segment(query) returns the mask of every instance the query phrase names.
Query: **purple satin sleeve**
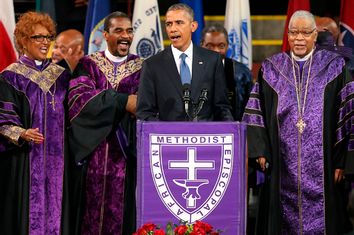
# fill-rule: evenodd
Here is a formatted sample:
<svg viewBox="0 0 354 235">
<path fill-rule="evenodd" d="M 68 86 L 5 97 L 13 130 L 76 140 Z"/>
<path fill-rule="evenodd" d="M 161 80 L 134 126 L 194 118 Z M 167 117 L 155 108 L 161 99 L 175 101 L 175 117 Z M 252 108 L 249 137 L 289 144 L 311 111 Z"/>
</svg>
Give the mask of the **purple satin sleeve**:
<svg viewBox="0 0 354 235">
<path fill-rule="evenodd" d="M 259 85 L 258 81 L 253 87 L 250 96 L 249 100 L 246 106 L 245 111 L 243 118 L 243 122 L 244 122 L 251 126 L 265 127 L 264 120 L 262 113 L 260 102 Z"/>
<path fill-rule="evenodd" d="M 14 103 L 8 102 L 0 101 L 0 125 L 11 125 L 22 126 L 20 118 L 17 113 L 17 108 L 15 104 Z"/>
<path fill-rule="evenodd" d="M 99 94 L 100 90 L 97 90 L 93 81 L 89 77 L 85 76 L 80 76 L 79 78 L 73 79 L 69 82 L 69 93 L 68 97 L 69 105 L 69 116 L 70 120 L 71 120 L 80 113 L 80 112 L 85 105 L 94 97 L 98 94 Z"/>
<path fill-rule="evenodd" d="M 69 105 L 69 119 L 71 120 L 78 115 L 85 105 L 92 99 L 102 91 L 106 89 L 111 88 L 110 87 L 104 74 L 100 71 L 98 67 L 90 58 L 86 56 L 80 59 L 78 67 L 86 73 L 81 74 L 77 77 L 70 80 L 69 85 L 69 93 L 68 97 Z"/>
<path fill-rule="evenodd" d="M 348 150 L 354 150 L 354 126 L 353 128 L 354 118 L 353 114 L 354 110 L 354 82 L 350 82 L 340 91 L 339 96 L 340 102 L 340 108 L 338 112 L 339 117 L 338 118 L 338 126 L 336 132 L 337 140 L 337 144 L 341 142 L 345 137 L 349 136 Z"/>
<path fill-rule="evenodd" d="M 8 102 L 0 101 L 0 126 L 7 125 L 22 126 L 20 118 L 16 112 L 17 108 L 15 104 L 10 102 Z M 0 153 L 8 150 L 11 145 L 10 141 L 3 136 L 0 136 Z"/>
</svg>

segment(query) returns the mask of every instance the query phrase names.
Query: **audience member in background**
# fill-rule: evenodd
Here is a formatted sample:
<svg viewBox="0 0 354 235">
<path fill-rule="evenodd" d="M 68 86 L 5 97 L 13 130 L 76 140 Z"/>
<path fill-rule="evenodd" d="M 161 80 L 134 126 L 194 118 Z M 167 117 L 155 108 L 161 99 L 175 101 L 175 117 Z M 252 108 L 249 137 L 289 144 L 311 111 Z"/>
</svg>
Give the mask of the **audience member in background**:
<svg viewBox="0 0 354 235">
<path fill-rule="evenodd" d="M 133 37 L 133 30 L 130 18 L 123 12 L 114 12 L 106 17 L 104 23 L 104 37 L 107 42 L 107 49 L 81 58 L 73 74 L 74 78 L 70 81 L 69 96 L 69 115 L 70 121 L 69 138 L 71 155 L 75 157 L 77 167 L 82 169 L 83 177 L 82 187 L 83 193 L 82 212 L 80 219 L 77 234 L 131 234 L 135 229 L 135 182 L 136 160 L 127 147 L 134 150 L 135 146 L 129 145 L 123 135 L 130 134 L 128 141 L 134 142 L 135 133 L 134 129 L 135 119 L 131 119 L 125 122 L 125 127 L 123 132 L 122 121 L 123 117 L 129 118 L 128 112 L 135 114 L 136 98 L 142 61 L 138 56 L 129 54 L 129 50 Z M 127 173 L 131 176 L 126 178 Z M 123 204 L 126 198 L 126 205 Z"/>
<path fill-rule="evenodd" d="M 247 66 L 230 58 L 226 58 L 226 55 L 228 47 L 228 34 L 226 30 L 223 26 L 217 25 L 211 25 L 211 26 L 204 28 L 202 32 L 201 45 L 203 47 L 219 53 L 222 57 L 225 72 L 226 82 L 228 89 L 228 98 L 232 107 L 232 112 L 233 116 L 236 121 L 241 121 L 244 110 L 248 100 L 253 83 L 251 73 Z"/>
<path fill-rule="evenodd" d="M 74 70 L 80 58 L 84 56 L 84 38 L 82 33 L 77 30 L 73 29 L 69 29 L 60 33 L 56 38 L 54 44 L 52 52 L 52 61 L 55 63 L 60 63 L 64 58 L 72 72 Z"/>
<path fill-rule="evenodd" d="M 228 34 L 225 28 L 220 25 L 216 24 L 204 28 L 202 32 L 202 37 L 200 43 L 202 47 L 212 50 L 218 53 L 222 56 L 226 81 L 228 92 L 228 98 L 232 108 L 232 112 L 233 116 L 236 121 L 241 121 L 253 84 L 252 75 L 247 66 L 235 60 L 225 57 L 229 46 L 228 39 Z M 256 208 L 255 200 L 248 200 L 248 209 L 247 216 L 248 232 L 254 229 L 254 223 L 256 214 L 252 208 Z M 255 171 L 248 171 L 248 189 L 256 187 L 255 182 L 256 175 Z M 254 194 L 255 190 L 248 190 L 249 198 L 254 199 Z"/>
<path fill-rule="evenodd" d="M 0 84 L 0 184 L 1 191 L 0 196 L 0 226 L 2 234 L 61 234 L 62 198 L 63 190 L 65 130 L 64 105 L 70 73 L 62 67 L 53 63 L 46 58 L 50 44 L 55 36 L 55 24 L 47 14 L 34 12 L 28 12 L 19 17 L 14 33 L 16 45 L 20 56 L 17 62 L 10 65 L 1 73 Z"/>
<path fill-rule="evenodd" d="M 252 90 L 243 119 L 248 125 L 247 134 L 249 162 L 254 161 L 266 174 L 265 181 L 261 189 L 256 231 L 257 234 L 341 234 L 350 230 L 351 226 L 345 209 L 346 205 L 346 194 L 344 188 L 344 174 L 350 174 L 354 173 L 353 137 L 352 133 L 354 88 L 352 80 L 347 70 L 343 57 L 328 50 L 316 49 L 315 44 L 317 37 L 316 23 L 313 15 L 307 11 L 296 11 L 291 17 L 288 30 L 290 49 L 290 54 L 283 52 L 270 57 L 263 62 L 258 79 Z"/>
<path fill-rule="evenodd" d="M 339 28 L 337 24 L 332 18 L 326 17 L 318 17 L 314 20 L 316 20 L 316 27 L 318 32 L 329 32 L 331 35 L 333 39 L 332 41 L 335 45 L 337 43 L 340 32 Z M 319 37 L 317 40 L 318 41 Z M 320 33 L 319 34 L 320 36 Z"/>
<path fill-rule="evenodd" d="M 316 18 L 316 26 L 318 31 L 318 35 L 317 39 L 316 44 L 318 48 L 326 49 L 331 51 L 337 53 L 345 58 L 347 65 L 348 68 L 352 75 L 353 77 L 354 71 L 354 60 L 352 48 L 343 46 L 342 45 L 338 45 L 338 37 L 340 33 L 339 28 L 336 22 L 332 19 L 328 17 L 320 17 Z"/>
<path fill-rule="evenodd" d="M 141 120 L 156 121 L 187 121 L 191 120 L 206 121 L 229 121 L 233 120 L 227 96 L 227 90 L 223 67 L 220 55 L 212 51 L 193 45 L 191 40 L 193 32 L 197 29 L 198 25 L 194 18 L 194 12 L 190 7 L 184 4 L 173 4 L 167 11 L 165 24 L 167 33 L 172 45 L 166 48 L 161 52 L 144 61 L 139 89 L 137 112 L 137 118 Z M 194 103 L 198 102 L 204 93 L 205 102 L 198 115 L 192 115 Z M 191 103 L 182 98 L 186 92 L 190 93 L 190 97 Z"/>
</svg>

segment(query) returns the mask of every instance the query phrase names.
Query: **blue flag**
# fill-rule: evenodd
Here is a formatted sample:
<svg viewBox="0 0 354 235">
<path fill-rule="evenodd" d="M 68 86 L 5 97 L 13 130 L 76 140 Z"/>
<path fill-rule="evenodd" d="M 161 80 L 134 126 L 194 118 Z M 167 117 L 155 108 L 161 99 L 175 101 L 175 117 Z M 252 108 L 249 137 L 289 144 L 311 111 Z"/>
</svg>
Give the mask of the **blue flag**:
<svg viewBox="0 0 354 235">
<path fill-rule="evenodd" d="M 195 45 L 199 45 L 200 44 L 201 36 L 202 31 L 205 25 L 204 18 L 204 14 L 202 0 L 180 0 L 180 2 L 185 4 L 191 7 L 194 11 L 195 16 L 194 17 L 195 21 L 199 22 L 198 23 L 198 27 L 197 30 L 193 33 L 192 38 L 192 40 Z"/>
<path fill-rule="evenodd" d="M 86 22 L 84 34 L 85 38 L 85 54 L 91 54 L 97 51 L 105 50 L 106 46 L 106 42 L 103 36 L 103 31 L 104 31 L 103 27 L 104 19 L 107 15 L 111 13 L 111 9 L 110 0 L 90 0 L 88 6 L 86 18 Z"/>
</svg>

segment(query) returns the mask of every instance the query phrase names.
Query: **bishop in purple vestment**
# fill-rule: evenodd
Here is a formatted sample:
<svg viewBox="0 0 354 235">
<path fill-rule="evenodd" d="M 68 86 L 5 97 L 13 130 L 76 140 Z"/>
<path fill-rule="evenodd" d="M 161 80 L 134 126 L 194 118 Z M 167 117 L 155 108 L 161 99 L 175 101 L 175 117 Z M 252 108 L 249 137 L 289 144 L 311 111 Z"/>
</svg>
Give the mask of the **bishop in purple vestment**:
<svg viewBox="0 0 354 235">
<path fill-rule="evenodd" d="M 354 83 L 349 75 L 343 58 L 338 54 L 322 49 L 318 50 L 314 46 L 317 35 L 315 22 L 312 14 L 306 11 L 296 11 L 289 22 L 289 41 L 291 53 L 279 53 L 265 60 L 262 66 L 258 80 L 253 89 L 243 119 L 248 125 L 248 144 L 249 162 L 257 162 L 259 169 L 263 170 L 266 175 L 261 192 L 256 234 L 341 234 L 352 229 L 345 210 L 344 174 L 352 174 L 354 168 L 353 159 L 354 141 L 352 133 L 354 94 Z"/>
</svg>

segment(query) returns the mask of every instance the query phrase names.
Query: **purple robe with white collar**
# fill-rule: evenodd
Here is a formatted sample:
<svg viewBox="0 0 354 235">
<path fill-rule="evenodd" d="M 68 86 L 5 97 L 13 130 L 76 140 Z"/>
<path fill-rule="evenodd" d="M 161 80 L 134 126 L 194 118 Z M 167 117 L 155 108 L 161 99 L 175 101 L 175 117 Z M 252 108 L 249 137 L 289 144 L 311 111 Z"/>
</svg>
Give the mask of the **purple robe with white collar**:
<svg viewBox="0 0 354 235">
<path fill-rule="evenodd" d="M 60 234 L 61 228 L 61 218 L 64 170 L 64 144 L 65 118 L 64 101 L 66 96 L 68 82 L 70 75 L 65 69 L 47 60 L 43 61 L 40 66 L 36 66 L 36 62 L 22 55 L 17 62 L 10 65 L 1 73 L 0 94 L 0 163 L 1 167 L 0 186 L 1 190 L 0 201 L 0 226 L 2 234 L 31 234 L 35 235 L 46 234 Z M 28 128 L 39 128 L 39 132 L 44 135 L 44 142 L 40 144 L 25 142 L 20 138 L 20 134 Z"/>
<path fill-rule="evenodd" d="M 285 53 L 279 53 L 265 60 L 262 67 L 258 80 L 251 93 L 243 119 L 248 125 L 249 164 L 260 156 L 264 156 L 270 165 L 266 172 L 266 180 L 262 188 L 257 226 L 256 230 L 258 234 L 341 234 L 351 229 L 346 210 L 346 195 L 342 188 L 344 183 L 334 184 L 334 169 L 344 169 L 346 174 L 353 174 L 354 166 L 354 141 L 353 136 L 354 84 L 346 69 L 344 59 L 337 54 L 324 50 L 315 50 L 313 54 L 312 65 L 309 58 L 303 65 L 301 73 L 298 63 L 292 64 L 291 57 Z M 302 86 L 300 98 L 303 104 L 307 81 L 308 85 L 303 119 L 306 124 L 304 131 L 300 134 L 296 125 L 299 119 L 298 104 L 296 93 L 293 66 L 295 66 L 296 81 L 301 81 Z"/>
<path fill-rule="evenodd" d="M 119 125 L 121 120 L 126 113 L 125 108 L 128 94 L 136 94 L 138 87 L 142 60 L 137 56 L 129 54 L 126 60 L 121 63 L 112 63 L 101 51 L 81 59 L 74 73 L 75 79 L 70 81 L 69 98 L 69 115 L 71 124 L 70 131 L 70 149 L 78 165 L 81 165 L 84 169 L 85 186 L 81 187 L 84 193 L 83 211 L 79 215 L 79 225 L 82 234 L 122 234 L 123 219 L 126 160 L 124 156 L 124 149 L 126 145 L 126 140 Z"/>
</svg>

